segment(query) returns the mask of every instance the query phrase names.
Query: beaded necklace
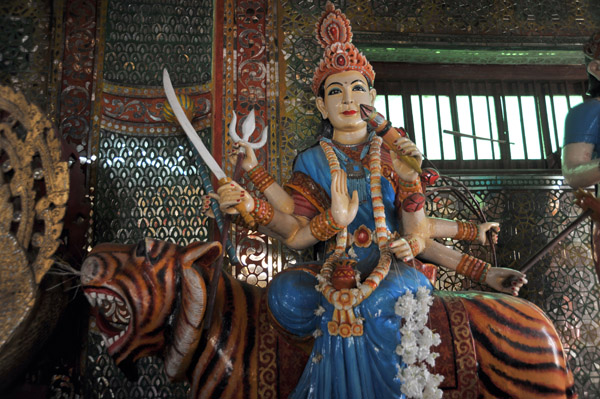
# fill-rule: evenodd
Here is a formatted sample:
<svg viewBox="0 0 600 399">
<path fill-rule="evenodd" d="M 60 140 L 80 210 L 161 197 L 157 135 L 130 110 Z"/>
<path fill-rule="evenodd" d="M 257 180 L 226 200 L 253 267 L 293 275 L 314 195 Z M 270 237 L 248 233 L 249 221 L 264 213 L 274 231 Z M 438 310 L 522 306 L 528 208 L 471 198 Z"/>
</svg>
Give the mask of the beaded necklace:
<svg viewBox="0 0 600 399">
<path fill-rule="evenodd" d="M 376 135 L 370 142 L 369 157 L 370 187 L 376 231 L 376 236 L 380 254 L 379 262 L 363 283 L 358 282 L 358 287 L 337 289 L 333 285 L 331 280 L 335 265 L 344 255 L 347 243 L 347 227 L 340 231 L 336 238 L 336 246 L 334 251 L 324 263 L 317 277 L 319 282 L 316 288 L 334 307 L 332 321 L 328 322 L 328 330 L 331 335 L 339 335 L 344 338 L 352 336 L 363 336 L 362 320 L 356 317 L 354 309 L 358 305 L 372 294 L 389 272 L 392 260 L 392 256 L 388 243 L 388 235 L 381 186 L 381 147 L 382 139 Z M 340 164 L 335 152 L 330 143 L 322 140 L 320 144 L 326 155 L 332 177 L 334 172 L 341 170 Z"/>
<path fill-rule="evenodd" d="M 363 160 L 366 157 L 369 150 L 367 143 L 357 144 L 343 144 L 327 139 L 322 140 L 329 144 L 333 144 L 332 148 L 336 155 L 338 164 L 340 160 L 345 166 L 347 177 L 348 190 L 351 194 L 355 190 L 358 192 L 359 200 L 362 204 L 368 200 L 368 193 L 365 178 L 367 177 L 363 165 Z M 372 132 L 369 139 L 375 134 Z"/>
</svg>

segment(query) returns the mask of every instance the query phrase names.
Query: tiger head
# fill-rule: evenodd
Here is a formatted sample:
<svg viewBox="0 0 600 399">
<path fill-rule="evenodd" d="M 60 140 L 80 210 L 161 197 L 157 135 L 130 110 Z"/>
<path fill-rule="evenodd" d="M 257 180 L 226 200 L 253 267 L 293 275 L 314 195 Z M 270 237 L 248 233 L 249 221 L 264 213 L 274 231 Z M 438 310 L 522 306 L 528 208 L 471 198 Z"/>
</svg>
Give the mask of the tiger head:
<svg viewBox="0 0 600 399">
<path fill-rule="evenodd" d="M 133 361 L 145 356 L 164 354 L 166 373 L 175 378 L 187 361 L 185 348 L 175 347 L 172 341 L 178 339 L 188 345 L 198 344 L 200 328 L 205 309 L 207 291 L 200 270 L 209 267 L 221 253 L 221 245 L 217 242 L 207 243 L 197 242 L 184 247 L 170 243 L 146 238 L 136 245 L 110 244 L 99 244 L 88 255 L 81 267 L 81 280 L 84 292 L 96 315 L 96 323 L 104 339 L 108 352 L 118 364 L 127 359 Z M 168 329 L 171 334 L 164 334 Z"/>
</svg>

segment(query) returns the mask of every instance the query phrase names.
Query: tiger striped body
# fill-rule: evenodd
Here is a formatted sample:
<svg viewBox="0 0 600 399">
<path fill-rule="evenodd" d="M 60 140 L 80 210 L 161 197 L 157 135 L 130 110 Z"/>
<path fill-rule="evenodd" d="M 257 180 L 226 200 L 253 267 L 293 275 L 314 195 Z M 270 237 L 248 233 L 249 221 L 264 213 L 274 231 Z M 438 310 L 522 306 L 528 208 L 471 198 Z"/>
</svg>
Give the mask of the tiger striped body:
<svg viewBox="0 0 600 399">
<path fill-rule="evenodd" d="M 537 306 L 525 300 L 504 294 L 476 292 L 445 292 L 437 291 L 429 316 L 431 328 L 441 334 L 442 344 L 436 349 L 441 353 L 436 364 L 435 372 L 443 374 L 445 378 L 441 385 L 445 399 L 489 399 L 493 398 L 554 399 L 577 398 L 573 390 L 574 378 L 566 363 L 566 357 L 559 337 L 550 320 Z"/>
<path fill-rule="evenodd" d="M 220 243 L 194 243 L 184 247 L 161 241 L 147 239 L 135 245 L 100 244 L 91 251 L 81 268 L 84 293 L 97 313 L 96 320 L 110 354 L 118 364 L 126 360 L 136 360 L 145 356 L 158 355 L 164 358 L 166 374 L 173 380 L 189 380 L 191 384 L 190 398 L 232 398 L 259 399 L 265 397 L 278 398 L 278 392 L 289 392 L 295 385 L 308 356 L 306 352 L 280 341 L 268 320 L 266 312 L 265 290 L 239 281 L 224 272 L 220 278 L 211 326 L 204 332 L 202 325 L 212 264 L 221 251 Z M 280 357 L 287 358 L 288 364 L 281 366 L 277 363 Z M 275 376 L 282 368 L 288 372 L 279 379 Z"/>
<path fill-rule="evenodd" d="M 541 310 L 531 303 L 522 299 L 505 295 L 477 293 L 462 294 L 462 300 L 469 317 L 471 329 L 474 339 L 478 362 L 479 392 L 481 398 L 538 398 L 557 399 L 576 397 L 573 390 L 574 379 L 566 363 L 566 358 L 560 339 L 551 322 Z"/>
<path fill-rule="evenodd" d="M 286 345 L 269 325 L 264 290 L 241 282 L 224 273 L 219 281 L 213 319 L 208 330 L 201 330 L 212 264 L 221 251 L 219 243 L 194 243 L 185 248 L 164 242 L 147 239 L 135 245 L 99 244 L 89 255 L 82 266 L 82 282 L 86 296 L 98 313 L 97 323 L 106 341 L 109 353 L 119 364 L 127 359 L 135 360 L 143 356 L 160 355 L 164 358 L 166 375 L 175 380 L 187 378 L 191 384 L 190 398 L 285 398 L 299 377 L 307 358 L 305 351 Z M 501 294 L 436 292 L 428 326 L 441 334 L 442 344 L 436 349 L 441 352 L 434 371 L 447 376 L 441 386 L 445 399 L 486 399 L 490 398 L 533 399 L 573 399 L 573 377 L 568 369 L 560 340 L 552 324 L 539 308 L 524 300 Z"/>
</svg>

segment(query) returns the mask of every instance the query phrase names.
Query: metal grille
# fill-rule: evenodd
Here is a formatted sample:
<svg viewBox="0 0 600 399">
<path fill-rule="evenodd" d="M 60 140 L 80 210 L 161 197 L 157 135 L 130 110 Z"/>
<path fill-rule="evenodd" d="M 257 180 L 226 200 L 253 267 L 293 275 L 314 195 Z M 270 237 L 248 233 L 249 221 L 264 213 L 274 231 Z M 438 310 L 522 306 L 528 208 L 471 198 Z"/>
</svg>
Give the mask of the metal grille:
<svg viewBox="0 0 600 399">
<path fill-rule="evenodd" d="M 387 114 L 390 120 L 398 126 L 404 126 L 426 157 L 442 169 L 485 168 L 514 168 L 560 168 L 560 157 L 559 152 L 563 138 L 564 118 L 571 107 L 583 101 L 584 82 L 524 81 L 411 81 L 379 82 L 378 87 L 384 88 L 376 106 Z"/>
<path fill-rule="evenodd" d="M 98 332 L 90 332 L 88 336 L 88 351 L 86 357 L 87 366 L 84 371 L 82 393 L 82 398 L 139 399 L 161 398 L 168 399 L 188 399 L 189 384 L 182 383 L 176 384 L 170 382 L 164 371 L 162 360 L 155 357 L 148 357 L 140 359 L 135 366 L 135 371 L 138 379 L 131 382 L 115 364 L 113 359 L 108 355 L 102 338 Z"/>
<path fill-rule="evenodd" d="M 158 2 L 151 0 L 110 0 L 108 4 L 106 31 L 106 50 L 104 62 L 104 78 L 112 83 L 132 85 L 162 86 L 162 70 L 165 66 L 170 71 L 174 85 L 197 85 L 209 81 L 211 76 L 212 26 L 212 2 L 204 1 L 200 3 L 194 0 L 166 0 Z"/>
<path fill-rule="evenodd" d="M 526 273 L 529 282 L 521 291 L 520 296 L 533 302 L 545 311 L 561 335 L 570 366 L 574 373 L 576 381 L 576 390 L 582 399 L 600 397 L 600 370 L 595 366 L 600 360 L 600 304 L 599 297 L 600 285 L 594 267 L 590 250 L 591 229 L 589 220 L 579 226 Z M 497 249 L 497 266 L 519 269 L 581 213 L 581 209 L 574 205 L 574 196 L 569 187 L 565 186 L 561 176 L 504 176 L 455 177 L 472 191 L 474 197 L 472 202 L 480 205 L 487 220 L 500 222 L 501 226 Z M 430 216 L 454 219 L 479 221 L 475 215 L 453 191 L 444 190 L 445 185 L 438 185 L 430 190 L 427 212 Z M 476 284 L 441 267 L 437 287 L 446 290 L 462 290 L 466 289 L 489 290 L 484 286 Z M 478 245 L 447 240 L 445 245 L 453 245 L 465 252 L 491 262 L 493 258 L 489 248 Z M 450 187 L 460 188 L 457 184 L 450 183 Z"/>
<path fill-rule="evenodd" d="M 2 40 L 0 44 L 0 83 L 20 90 L 25 93 L 28 100 L 47 110 L 53 104 L 49 103 L 49 92 L 53 54 L 51 53 L 52 45 L 51 25 L 52 19 L 52 7 L 51 2 L 44 0 L 25 2 L 17 0 L 7 0 L 0 3 L 0 36 Z"/>
<path fill-rule="evenodd" d="M 197 240 L 207 241 L 209 237 L 207 216 L 201 214 L 203 189 L 202 182 L 193 151 L 186 137 L 179 135 L 164 137 L 129 136 L 102 130 L 98 163 L 98 183 L 95 192 L 94 223 L 94 238 L 96 243 L 105 242 L 133 243 L 146 237 L 172 241 L 184 245 Z M 210 137 L 210 129 L 199 132 L 202 137 Z"/>
</svg>

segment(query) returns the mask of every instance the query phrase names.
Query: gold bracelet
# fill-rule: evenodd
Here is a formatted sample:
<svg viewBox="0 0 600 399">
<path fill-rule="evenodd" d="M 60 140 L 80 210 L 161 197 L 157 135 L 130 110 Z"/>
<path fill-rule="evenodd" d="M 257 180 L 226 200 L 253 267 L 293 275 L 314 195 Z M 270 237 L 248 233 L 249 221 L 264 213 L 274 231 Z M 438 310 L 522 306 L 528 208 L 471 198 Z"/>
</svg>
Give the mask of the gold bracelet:
<svg viewBox="0 0 600 399">
<path fill-rule="evenodd" d="M 268 173 L 262 165 L 258 164 L 247 172 L 248 176 L 258 190 L 263 193 L 267 188 L 275 182 L 274 178 L 270 175 Z"/>
<path fill-rule="evenodd" d="M 464 253 L 456 269 L 456 273 L 466 276 L 472 280 L 480 283 L 484 283 L 486 279 L 488 272 L 491 267 L 491 264 Z"/>
<path fill-rule="evenodd" d="M 255 199 L 255 205 L 254 209 L 249 213 L 253 217 L 257 224 L 265 226 L 269 224 L 272 220 L 274 216 L 274 210 L 270 203 L 261 199 Z"/>
<path fill-rule="evenodd" d="M 456 221 L 458 229 L 457 233 L 453 238 L 457 240 L 474 241 L 477 239 L 478 233 L 478 226 L 471 222 L 460 221 Z"/>
<path fill-rule="evenodd" d="M 310 230 L 314 237 L 321 241 L 326 241 L 342 230 L 344 226 L 337 224 L 333 218 L 330 208 L 328 210 L 316 216 L 310 221 L 309 226 Z"/>
</svg>

